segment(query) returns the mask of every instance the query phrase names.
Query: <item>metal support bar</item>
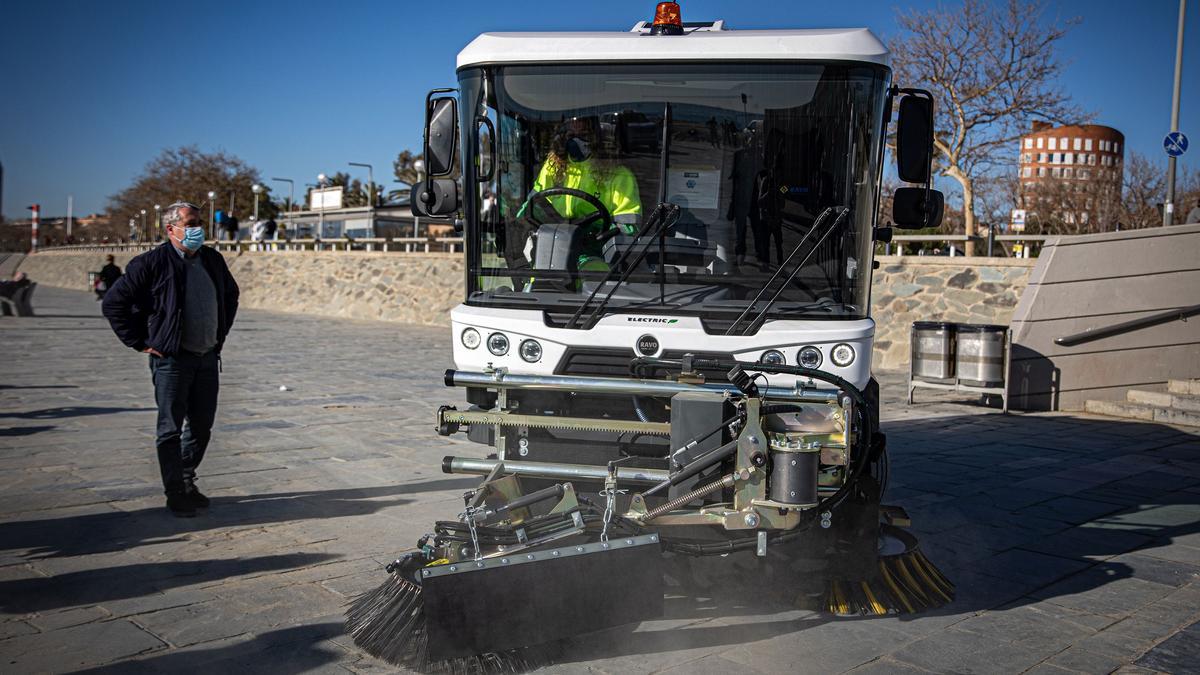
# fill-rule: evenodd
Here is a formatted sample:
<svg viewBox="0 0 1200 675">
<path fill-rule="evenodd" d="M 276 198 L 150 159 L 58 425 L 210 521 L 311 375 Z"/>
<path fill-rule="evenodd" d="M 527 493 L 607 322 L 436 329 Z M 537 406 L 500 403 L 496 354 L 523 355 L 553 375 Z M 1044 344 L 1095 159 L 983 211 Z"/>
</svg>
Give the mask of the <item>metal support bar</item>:
<svg viewBox="0 0 1200 675">
<path fill-rule="evenodd" d="M 609 473 L 605 466 L 599 466 L 505 460 L 503 464 L 502 472 L 522 476 L 551 479 L 604 481 Z M 479 459 L 448 456 L 443 459 L 442 468 L 443 472 L 449 474 L 464 474 L 487 475 L 499 464 L 500 460 Z M 617 467 L 616 471 L 618 482 L 658 483 L 667 480 L 670 473 L 664 469 Z"/>
<path fill-rule="evenodd" d="M 521 389 L 586 393 L 662 396 L 670 396 L 678 393 L 702 391 L 725 393 L 740 397 L 744 395 L 733 384 L 727 383 L 690 384 L 663 380 L 647 380 L 612 378 L 556 376 L 552 375 L 520 375 L 500 372 L 484 373 L 453 370 L 446 370 L 445 385 L 464 387 L 472 386 L 493 389 Z M 797 389 L 782 387 L 766 387 L 764 394 L 769 399 L 818 403 L 837 403 L 838 392 L 826 389 L 808 388 Z"/>
</svg>

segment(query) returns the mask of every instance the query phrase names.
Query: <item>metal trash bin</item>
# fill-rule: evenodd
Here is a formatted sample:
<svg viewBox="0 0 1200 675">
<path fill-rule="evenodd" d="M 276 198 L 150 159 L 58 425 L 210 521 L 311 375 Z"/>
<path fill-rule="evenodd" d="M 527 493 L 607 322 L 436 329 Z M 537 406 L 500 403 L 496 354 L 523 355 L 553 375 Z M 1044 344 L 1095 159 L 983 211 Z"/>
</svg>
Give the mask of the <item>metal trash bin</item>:
<svg viewBox="0 0 1200 675">
<path fill-rule="evenodd" d="M 936 379 L 954 378 L 955 374 L 955 324 L 946 322 L 922 321 L 913 323 L 913 335 L 911 348 L 912 372 L 913 377 Z"/>
<path fill-rule="evenodd" d="M 956 371 L 959 380 L 963 385 L 981 387 L 997 387 L 1003 385 L 1005 381 L 1004 367 L 1007 326 L 968 324 L 958 324 L 956 332 Z"/>
</svg>

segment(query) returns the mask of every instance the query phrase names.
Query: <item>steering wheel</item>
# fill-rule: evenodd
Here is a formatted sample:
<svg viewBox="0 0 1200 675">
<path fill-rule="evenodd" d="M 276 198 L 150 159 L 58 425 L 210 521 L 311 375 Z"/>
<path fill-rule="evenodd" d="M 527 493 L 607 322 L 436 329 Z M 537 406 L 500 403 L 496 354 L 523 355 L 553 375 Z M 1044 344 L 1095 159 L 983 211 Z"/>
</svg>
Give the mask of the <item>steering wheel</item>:
<svg viewBox="0 0 1200 675">
<path fill-rule="evenodd" d="M 553 211 L 558 212 L 549 201 L 550 196 L 567 196 L 579 198 L 595 208 L 595 212 L 585 215 L 576 221 L 569 221 L 565 224 L 577 227 L 587 227 L 600 220 L 603 226 L 596 236 L 597 240 L 602 242 L 619 232 L 613 228 L 613 219 L 607 207 L 596 197 L 583 191 L 571 188 L 556 187 L 532 193 L 527 200 L 529 207 L 528 212 L 532 220 L 537 224 L 541 224 L 540 219 L 536 216 L 535 205 L 549 208 Z"/>
</svg>

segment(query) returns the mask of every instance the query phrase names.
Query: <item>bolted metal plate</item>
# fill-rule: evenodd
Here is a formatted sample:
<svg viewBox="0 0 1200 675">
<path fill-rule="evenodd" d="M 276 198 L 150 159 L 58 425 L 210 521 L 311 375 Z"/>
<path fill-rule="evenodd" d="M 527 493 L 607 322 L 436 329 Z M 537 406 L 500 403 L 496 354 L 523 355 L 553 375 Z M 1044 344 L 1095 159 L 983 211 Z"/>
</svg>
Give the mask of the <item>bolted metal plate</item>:
<svg viewBox="0 0 1200 675">
<path fill-rule="evenodd" d="M 513 649 L 660 616 L 663 611 L 662 559 L 658 534 L 614 538 L 605 544 L 597 542 L 532 551 L 522 551 L 508 556 L 421 569 L 422 594 L 429 641 L 429 658 L 438 660 Z"/>
</svg>

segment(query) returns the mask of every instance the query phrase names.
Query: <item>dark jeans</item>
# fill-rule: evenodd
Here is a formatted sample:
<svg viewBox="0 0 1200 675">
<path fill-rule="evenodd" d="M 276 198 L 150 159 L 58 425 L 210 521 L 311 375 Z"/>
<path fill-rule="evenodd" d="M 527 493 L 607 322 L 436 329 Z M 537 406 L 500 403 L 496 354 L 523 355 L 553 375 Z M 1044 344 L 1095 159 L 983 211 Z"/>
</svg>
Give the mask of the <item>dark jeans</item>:
<svg viewBox="0 0 1200 675">
<path fill-rule="evenodd" d="M 164 488 L 167 494 L 184 492 L 186 482 L 194 479 L 196 469 L 202 460 L 209 442 L 216 411 L 219 385 L 218 358 L 215 350 L 203 355 L 181 352 L 173 356 L 158 357 L 151 355 L 149 361 L 158 412 L 156 438 L 157 451 Z"/>
</svg>

